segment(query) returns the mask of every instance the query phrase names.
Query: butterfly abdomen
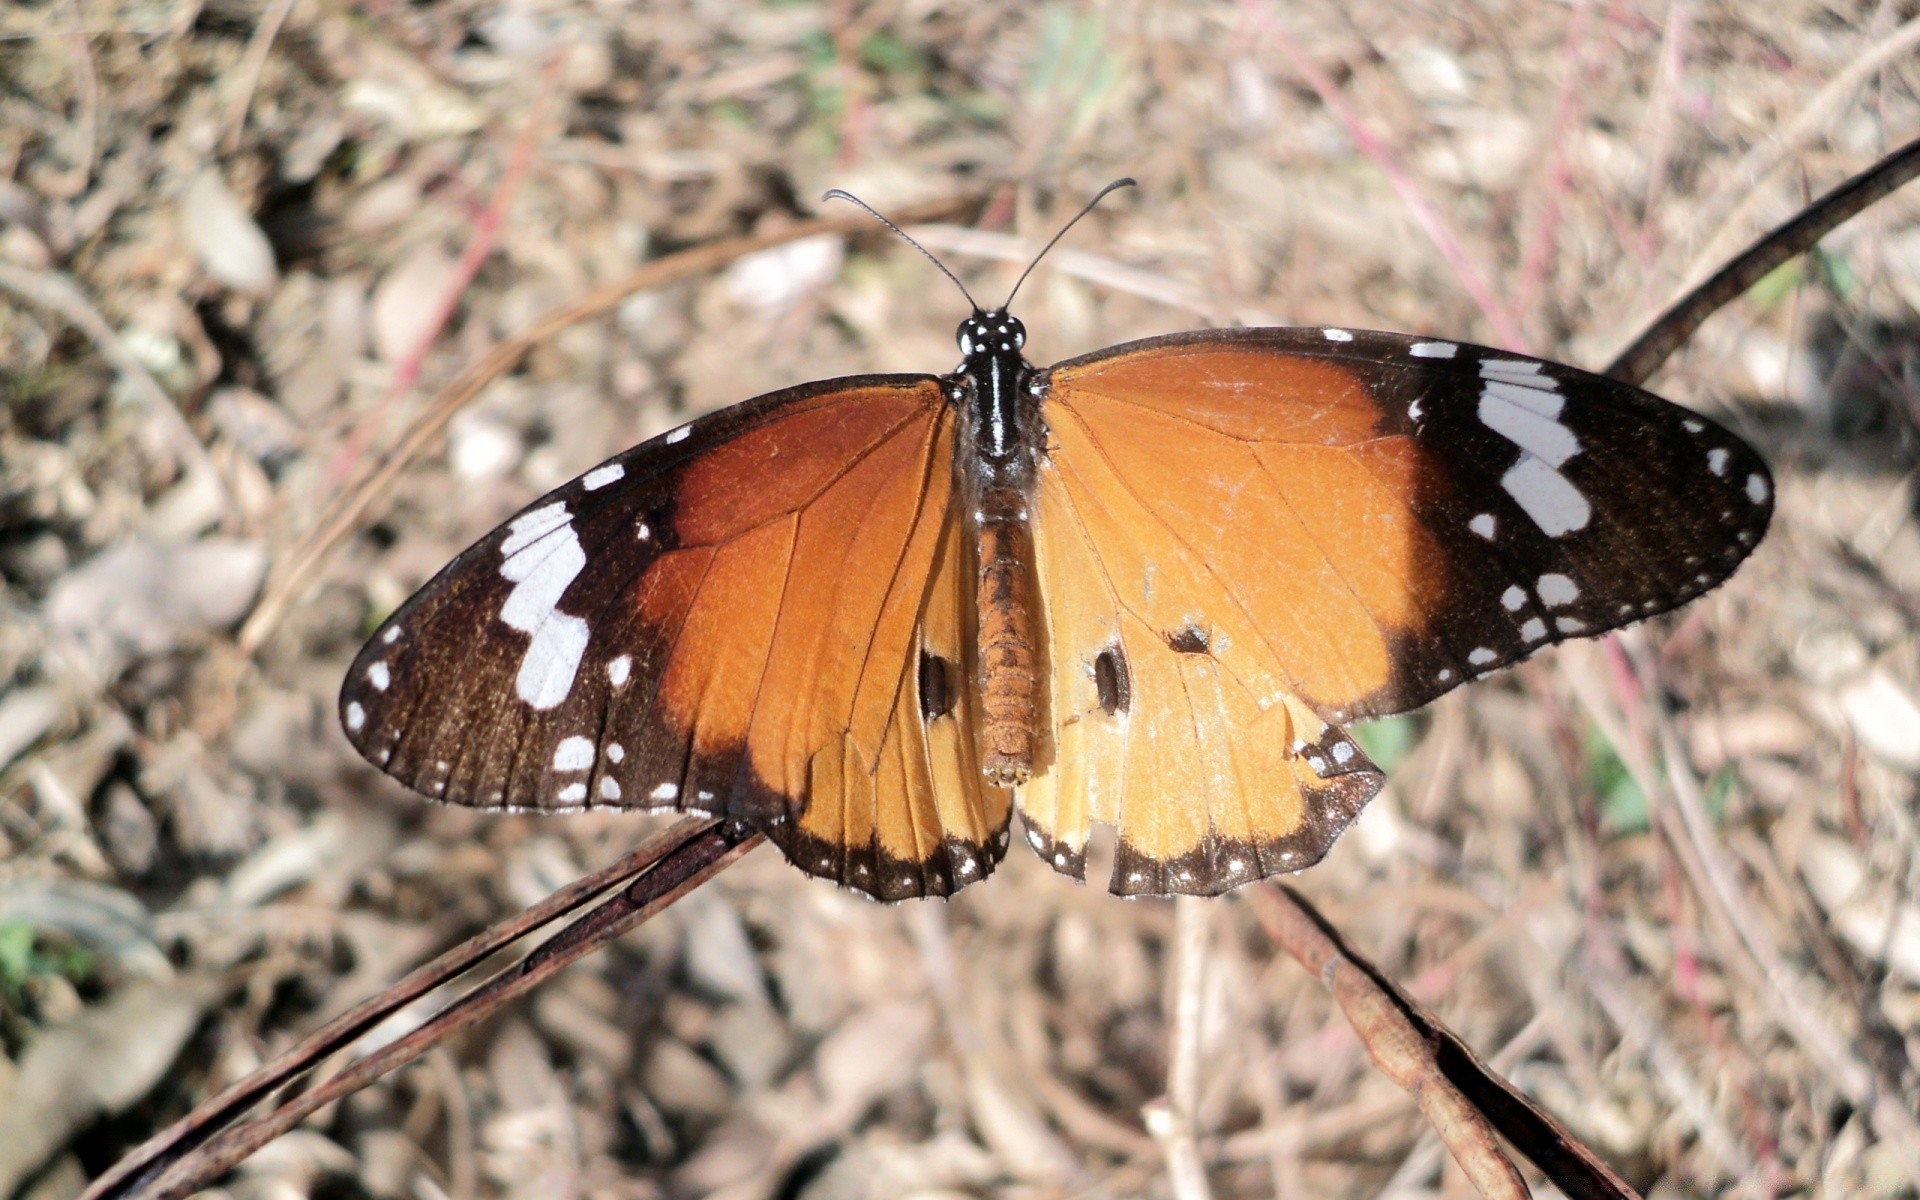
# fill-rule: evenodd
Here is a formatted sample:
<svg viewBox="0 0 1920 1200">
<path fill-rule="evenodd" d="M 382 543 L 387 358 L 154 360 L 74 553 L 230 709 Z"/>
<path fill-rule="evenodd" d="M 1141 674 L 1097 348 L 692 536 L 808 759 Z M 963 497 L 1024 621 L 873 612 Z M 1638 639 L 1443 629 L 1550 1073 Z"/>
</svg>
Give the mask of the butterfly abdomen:
<svg viewBox="0 0 1920 1200">
<path fill-rule="evenodd" d="M 979 628 L 979 683 L 983 720 L 980 735 L 982 769 L 989 782 L 1004 787 L 1025 783 L 1032 774 L 1041 718 L 1039 699 L 1043 669 L 1040 659 L 1031 534 L 1024 520 L 982 520 L 978 530 L 979 563 L 977 601 Z"/>
</svg>

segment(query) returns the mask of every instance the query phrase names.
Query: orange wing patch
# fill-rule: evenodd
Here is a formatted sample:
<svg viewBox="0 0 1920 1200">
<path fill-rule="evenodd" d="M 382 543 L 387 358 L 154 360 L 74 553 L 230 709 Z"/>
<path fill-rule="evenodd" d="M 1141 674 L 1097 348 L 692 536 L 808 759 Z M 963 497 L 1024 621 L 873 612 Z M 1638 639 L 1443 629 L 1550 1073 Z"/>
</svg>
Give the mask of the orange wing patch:
<svg viewBox="0 0 1920 1200">
<path fill-rule="evenodd" d="M 1379 409 L 1354 376 L 1315 359 L 1200 344 L 1056 370 L 1048 393 L 1049 451 L 1123 604 L 1164 635 L 1189 627 L 1209 640 L 1210 653 L 1264 709 L 1285 695 L 1295 697 L 1337 721 L 1390 684 L 1395 641 L 1419 636 L 1445 581 L 1445 554 L 1419 521 L 1408 496 L 1422 485 L 1420 457 L 1409 438 L 1379 434 Z"/>
</svg>

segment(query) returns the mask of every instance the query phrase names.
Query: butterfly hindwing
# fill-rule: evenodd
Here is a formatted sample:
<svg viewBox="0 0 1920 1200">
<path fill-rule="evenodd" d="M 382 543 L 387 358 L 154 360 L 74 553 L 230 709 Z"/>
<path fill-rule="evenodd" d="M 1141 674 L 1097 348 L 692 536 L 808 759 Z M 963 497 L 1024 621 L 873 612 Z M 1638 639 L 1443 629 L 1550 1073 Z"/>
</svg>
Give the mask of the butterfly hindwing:
<svg viewBox="0 0 1920 1200">
<path fill-rule="evenodd" d="M 1043 468 L 1035 511 L 1037 564 L 1047 609 L 1056 751 L 1054 767 L 1021 789 L 1020 804 L 1031 844 L 1057 871 L 1083 877 L 1089 821 L 1105 821 L 1118 831 L 1112 889 L 1120 894 L 1218 893 L 1259 878 L 1301 869 L 1319 860 L 1384 779 L 1351 739 L 1288 693 L 1272 690 L 1232 647 L 1233 633 L 1202 618 L 1204 564 L 1169 541 L 1134 541 L 1148 518 L 1125 488 L 1100 490 L 1075 471 L 1075 456 L 1063 453 Z"/>
<path fill-rule="evenodd" d="M 769 832 L 790 858 L 811 873 L 835 878 L 881 899 L 945 894 L 988 875 L 1005 853 L 1013 794 L 985 784 L 976 744 L 977 697 L 967 682 L 974 660 L 975 627 L 963 530 L 955 509 L 942 514 L 936 562 L 907 648 L 873 646 L 872 677 L 892 669 L 891 714 L 876 747 L 862 747 L 851 733 L 817 750 L 810 762 L 807 809 L 794 821 Z"/>
<path fill-rule="evenodd" d="M 897 809 L 893 819 L 866 821 L 883 832 L 901 824 L 984 845 L 993 837 L 979 792 L 932 795 L 926 754 L 909 763 L 898 750 L 904 663 L 913 659 L 937 565 L 948 572 L 953 420 L 938 380 L 921 375 L 832 380 L 762 397 L 636 447 L 544 497 L 464 553 L 383 624 L 355 662 L 341 696 L 342 722 L 359 752 L 398 780 L 432 798 L 478 806 L 550 811 L 602 807 L 696 811 L 754 821 L 792 856 L 819 755 L 828 749 L 876 779 L 865 802 Z M 813 871 L 872 892 L 876 882 L 840 875 L 864 860 L 856 849 Z M 913 887 L 899 894 L 946 889 L 916 861 Z"/>
</svg>

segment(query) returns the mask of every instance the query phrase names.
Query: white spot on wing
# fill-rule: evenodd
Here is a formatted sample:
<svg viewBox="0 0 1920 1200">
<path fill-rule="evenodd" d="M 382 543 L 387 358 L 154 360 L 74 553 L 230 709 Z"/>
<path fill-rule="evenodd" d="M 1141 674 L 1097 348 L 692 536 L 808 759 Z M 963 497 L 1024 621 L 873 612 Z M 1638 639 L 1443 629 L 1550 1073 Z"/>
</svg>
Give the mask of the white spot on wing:
<svg viewBox="0 0 1920 1200">
<path fill-rule="evenodd" d="M 512 558 L 522 550 L 557 529 L 570 523 L 571 517 L 565 503 L 557 501 L 527 512 L 516 518 L 509 525 L 510 533 L 499 548 L 504 560 Z"/>
<path fill-rule="evenodd" d="M 1437 674 L 1436 678 L 1439 682 L 1444 683 L 1451 681 L 1453 677 L 1453 672 L 1448 668 L 1442 668 Z"/>
<path fill-rule="evenodd" d="M 367 675 L 369 681 L 376 690 L 385 691 L 390 686 L 391 676 L 388 664 L 383 660 L 374 663 L 368 668 Z"/>
<path fill-rule="evenodd" d="M 561 789 L 557 794 L 557 799 L 563 803 L 577 803 L 585 800 L 587 795 L 587 788 L 584 782 L 574 782 Z"/>
<path fill-rule="evenodd" d="M 1556 625 L 1560 632 L 1572 634 L 1576 634 L 1585 631 L 1587 627 L 1586 623 L 1578 618 L 1567 616 L 1556 617 Z"/>
<path fill-rule="evenodd" d="M 1494 662 L 1498 657 L 1496 653 L 1490 649 L 1483 647 L 1473 649 L 1468 656 L 1469 663 L 1475 666 L 1483 666 Z"/>
<path fill-rule="evenodd" d="M 623 761 L 625 757 L 624 747 L 619 742 L 609 743 L 606 749 L 606 756 L 610 762 L 618 764 Z"/>
<path fill-rule="evenodd" d="M 1548 573 L 1540 576 L 1537 582 L 1536 589 L 1542 602 L 1549 607 L 1561 607 L 1578 599 L 1580 592 L 1578 585 L 1567 575 L 1555 573 Z"/>
<path fill-rule="evenodd" d="M 651 799 L 659 801 L 671 801 L 677 798 L 679 791 L 678 785 L 672 782 L 663 782 L 654 788 L 650 794 Z"/>
<path fill-rule="evenodd" d="M 553 760 L 553 769 L 561 771 L 575 771 L 588 769 L 592 765 L 595 755 L 595 746 L 593 741 L 587 737 L 575 735 L 562 739 L 557 745 Z"/>
<path fill-rule="evenodd" d="M 365 710 L 357 701 L 348 703 L 345 710 L 345 717 L 347 728 L 351 731 L 357 732 L 365 726 Z"/>
<path fill-rule="evenodd" d="M 1710 471 L 1717 476 L 1725 475 L 1730 456 L 1730 452 L 1724 447 L 1716 447 L 1709 450 L 1707 458 Z"/>
<path fill-rule="evenodd" d="M 382 641 L 386 644 L 390 645 L 397 641 L 402 631 L 398 625 L 394 625 L 389 627 L 382 636 Z"/>
<path fill-rule="evenodd" d="M 1590 520 L 1591 508 L 1585 497 L 1562 475 L 1549 464 L 1530 454 L 1523 453 L 1519 461 L 1502 476 L 1501 484 L 1543 532 L 1555 537 L 1584 528 Z"/>
<path fill-rule="evenodd" d="M 1343 741 L 1334 744 L 1331 750 L 1332 755 L 1337 763 L 1344 764 L 1352 760 L 1354 753 L 1354 749 L 1350 743 Z"/>
<path fill-rule="evenodd" d="M 1557 381 L 1542 374 L 1542 364 L 1536 361 L 1500 358 L 1490 358 L 1481 360 L 1480 371 L 1483 379 L 1498 379 L 1539 388 L 1552 389 L 1557 387 Z"/>
<path fill-rule="evenodd" d="M 1523 639 L 1529 643 L 1538 641 L 1545 637 L 1546 630 L 1544 622 L 1540 617 L 1533 617 L 1524 623 L 1520 631 Z"/>
<path fill-rule="evenodd" d="M 531 635 L 516 681 L 516 693 L 531 706 L 541 710 L 554 708 L 569 695 L 590 633 L 586 620 L 557 611 L 563 594 L 587 563 L 565 503 L 556 502 L 522 515 L 510 524 L 510 533 L 500 547 L 503 557 L 499 573 L 516 584 L 501 607 L 500 617 L 508 626 Z"/>
<path fill-rule="evenodd" d="M 668 433 L 664 439 L 665 444 L 676 444 L 684 440 L 691 434 L 691 422 L 677 428 Z"/>
<path fill-rule="evenodd" d="M 1502 477 L 1502 485 L 1544 532 L 1554 537 L 1586 527 L 1591 515 L 1590 504 L 1557 469 L 1580 452 L 1580 443 L 1570 428 L 1559 420 L 1566 400 L 1558 393 L 1559 382 L 1542 371 L 1540 363 L 1506 359 L 1485 359 L 1479 363 L 1483 384 L 1478 414 L 1482 423 L 1522 450 L 1519 459 Z"/>
<path fill-rule="evenodd" d="M 615 482 L 624 477 L 625 471 L 623 466 L 617 463 L 609 463 L 594 469 L 583 476 L 581 481 L 585 490 L 594 491 Z"/>
<path fill-rule="evenodd" d="M 1746 492 L 1749 498 L 1753 503 L 1758 504 L 1765 502 L 1769 494 L 1769 487 L 1765 478 L 1757 473 L 1749 475 L 1746 485 Z"/>
<path fill-rule="evenodd" d="M 1683 427 L 1690 433 L 1698 434 L 1704 431 L 1705 427 L 1703 423 L 1695 419 L 1688 418 L 1683 421 Z"/>
<path fill-rule="evenodd" d="M 1501 604 L 1507 611 L 1516 612 L 1525 604 L 1525 591 L 1516 585 L 1510 585 L 1501 596 Z"/>
<path fill-rule="evenodd" d="M 1473 532 L 1485 539 L 1492 540 L 1495 535 L 1497 525 L 1496 518 L 1490 513 L 1480 513 L 1470 520 L 1469 527 Z"/>
<path fill-rule="evenodd" d="M 607 662 L 607 672 L 610 683 L 616 687 L 623 686 L 629 677 L 631 666 L 631 655 L 621 655 Z"/>
<path fill-rule="evenodd" d="M 620 786 L 616 780 L 609 776 L 605 776 L 600 781 L 599 790 L 602 797 L 608 800 L 618 800 L 621 796 Z"/>
<path fill-rule="evenodd" d="M 1344 329 L 1332 328 L 1327 328 L 1322 331 L 1327 341 L 1344 343 L 1353 341 L 1353 335 Z"/>
<path fill-rule="evenodd" d="M 1409 352 L 1414 357 L 1438 359 L 1452 359 L 1458 351 L 1457 345 L 1447 342 L 1432 341 L 1434 342 L 1419 342 L 1412 345 Z"/>
<path fill-rule="evenodd" d="M 1579 443 L 1570 430 L 1551 415 L 1543 414 L 1535 406 L 1518 403 L 1508 395 L 1496 393 L 1496 388 L 1512 393 L 1559 398 L 1552 394 L 1489 381 L 1478 405 L 1478 417 L 1489 429 L 1556 469 L 1580 451 Z"/>
</svg>

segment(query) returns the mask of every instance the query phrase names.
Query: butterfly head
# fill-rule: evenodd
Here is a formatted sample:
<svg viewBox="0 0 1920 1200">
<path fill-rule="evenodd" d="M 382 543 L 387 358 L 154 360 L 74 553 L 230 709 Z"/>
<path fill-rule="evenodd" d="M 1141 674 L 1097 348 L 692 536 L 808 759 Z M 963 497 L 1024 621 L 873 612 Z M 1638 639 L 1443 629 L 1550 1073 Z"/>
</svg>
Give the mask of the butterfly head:
<svg viewBox="0 0 1920 1200">
<path fill-rule="evenodd" d="M 959 325 L 956 336 L 959 349 L 966 360 L 975 361 L 1005 355 L 1018 354 L 1025 345 L 1026 332 L 1023 324 L 1003 310 L 974 313 Z"/>
</svg>

